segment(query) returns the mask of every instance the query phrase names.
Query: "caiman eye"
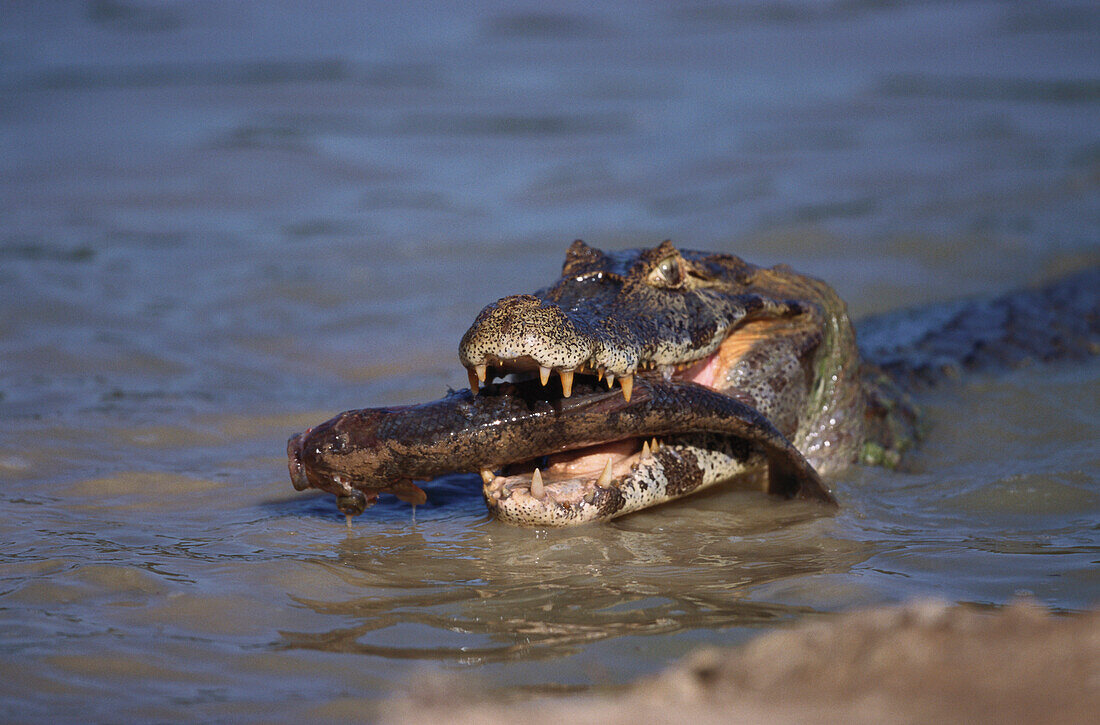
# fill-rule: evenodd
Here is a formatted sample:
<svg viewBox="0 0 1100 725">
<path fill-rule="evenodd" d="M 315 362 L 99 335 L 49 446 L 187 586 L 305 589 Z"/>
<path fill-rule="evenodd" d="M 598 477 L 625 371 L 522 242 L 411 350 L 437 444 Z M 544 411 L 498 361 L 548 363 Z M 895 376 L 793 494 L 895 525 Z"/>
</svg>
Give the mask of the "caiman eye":
<svg viewBox="0 0 1100 725">
<path fill-rule="evenodd" d="M 657 266 L 651 274 L 651 281 L 655 284 L 659 286 L 674 288 L 680 286 L 683 281 L 683 274 L 681 266 L 681 259 L 677 256 L 673 255 L 663 259 Z"/>
</svg>

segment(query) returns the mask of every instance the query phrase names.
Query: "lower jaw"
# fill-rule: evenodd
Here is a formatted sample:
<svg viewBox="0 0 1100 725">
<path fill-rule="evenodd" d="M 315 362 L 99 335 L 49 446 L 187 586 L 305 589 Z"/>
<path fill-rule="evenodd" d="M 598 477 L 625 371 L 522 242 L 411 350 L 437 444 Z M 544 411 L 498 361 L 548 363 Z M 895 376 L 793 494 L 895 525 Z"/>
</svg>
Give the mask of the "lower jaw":
<svg viewBox="0 0 1100 725">
<path fill-rule="evenodd" d="M 538 501 L 545 501 L 547 505 L 592 503 L 593 497 L 602 489 L 615 487 L 658 449 L 660 445 L 656 439 L 634 438 L 546 455 L 535 461 L 506 466 L 501 474 L 485 481 L 484 491 L 487 499 L 498 501 L 509 499 L 515 495 L 523 495 Z"/>
<path fill-rule="evenodd" d="M 622 462 L 624 475 L 616 475 L 609 486 L 599 487 L 581 480 L 553 481 L 544 484 L 545 494 L 539 499 L 531 494 L 529 476 L 497 477 L 483 488 L 488 509 L 498 520 L 512 525 L 540 528 L 559 528 L 607 520 L 673 500 L 737 478 L 745 488 L 764 491 L 766 465 L 759 454 L 741 449 L 732 440 L 719 444 L 698 445 L 705 436 L 684 436 L 670 439 L 657 454 L 637 463 Z M 694 480 L 674 479 L 672 471 L 684 472 L 686 464 L 698 466 Z"/>
</svg>

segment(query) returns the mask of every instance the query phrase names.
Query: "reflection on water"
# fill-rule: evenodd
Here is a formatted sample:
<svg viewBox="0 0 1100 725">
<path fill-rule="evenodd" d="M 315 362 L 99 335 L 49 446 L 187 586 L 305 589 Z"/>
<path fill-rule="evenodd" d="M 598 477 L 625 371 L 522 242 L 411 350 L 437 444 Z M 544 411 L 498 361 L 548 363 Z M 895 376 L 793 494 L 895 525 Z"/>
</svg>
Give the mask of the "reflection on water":
<svg viewBox="0 0 1100 725">
<path fill-rule="evenodd" d="M 611 526 L 532 533 L 491 523 L 478 526 L 457 540 L 433 541 L 417 527 L 350 535 L 337 550 L 341 567 L 354 569 L 358 596 L 346 601 L 295 600 L 319 614 L 334 615 L 356 624 L 325 633 L 283 633 L 287 646 L 369 654 L 394 658 L 437 659 L 469 664 L 566 656 L 586 643 L 619 636 L 665 634 L 697 629 L 769 626 L 808 609 L 745 600 L 753 586 L 800 576 L 848 570 L 859 558 L 863 545 L 829 539 L 821 508 L 808 504 L 780 505 L 752 494 L 726 494 L 722 502 L 700 502 L 701 511 L 634 516 Z M 418 572 L 410 583 L 408 571 Z"/>
<path fill-rule="evenodd" d="M 699 644 L 740 642 L 761 630 L 855 606 L 931 595 L 997 606 L 1026 591 L 1059 610 L 1083 609 L 1099 598 L 1100 367 L 1035 367 L 930 393 L 931 437 L 902 471 L 855 470 L 834 481 L 843 508 L 835 515 L 742 492 L 716 491 L 606 525 L 565 532 L 524 532 L 487 520 L 476 477 L 454 476 L 429 484 L 426 507 L 383 501 L 347 529 L 329 499 L 292 492 L 282 456 L 287 436 L 346 408 L 420 401 L 466 383 L 454 352 L 460 335 L 484 303 L 549 282 L 574 236 L 614 249 L 673 238 L 687 247 L 736 252 L 757 263 L 784 262 L 833 282 L 857 314 L 1005 289 L 1097 261 L 1100 102 L 1095 77 L 1100 15 L 1094 3 L 716 2 L 599 7 L 493 2 L 474 9 L 435 3 L 364 8 L 351 2 L 310 14 L 293 4 L 122 2 L 7 6 L 0 28 L 0 623 L 5 713 L 22 720 L 316 719 L 377 713 L 379 698 L 414 683 L 421 668 L 477 673 L 489 688 L 606 685 L 656 670 Z"/>
</svg>

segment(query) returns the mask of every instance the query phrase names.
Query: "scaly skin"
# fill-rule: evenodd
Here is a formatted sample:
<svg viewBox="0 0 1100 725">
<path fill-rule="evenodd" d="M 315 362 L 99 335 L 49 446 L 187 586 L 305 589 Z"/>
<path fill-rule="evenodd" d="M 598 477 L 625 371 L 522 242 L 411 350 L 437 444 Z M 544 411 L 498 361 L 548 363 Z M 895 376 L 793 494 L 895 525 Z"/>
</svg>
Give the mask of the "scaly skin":
<svg viewBox="0 0 1100 725">
<path fill-rule="evenodd" d="M 822 474 L 843 470 L 858 458 L 868 443 L 892 457 L 916 435 L 912 428 L 889 440 L 868 440 L 882 426 L 868 417 L 859 356 L 845 304 L 828 285 L 785 267 L 760 268 L 731 255 L 680 251 L 667 241 L 655 248 L 606 254 L 577 240 L 568 251 L 560 281 L 532 295 L 509 296 L 485 308 L 462 339 L 458 356 L 471 373 L 471 385 L 490 375 L 530 370 L 559 375 L 565 388 L 577 374 L 616 377 L 628 398 L 636 375 L 658 374 L 695 379 L 723 394 L 737 397 L 767 417 Z M 494 503 L 492 487 L 486 485 L 487 504 L 502 520 L 545 526 L 557 521 L 553 507 L 544 504 L 541 516 L 519 497 Z M 722 462 L 718 479 L 747 478 L 754 474 L 754 466 L 730 460 Z M 875 390 L 894 412 L 905 405 L 904 399 Z M 667 476 L 692 476 L 692 470 L 667 471 Z M 630 479 L 617 479 L 617 486 L 629 489 Z"/>
<path fill-rule="evenodd" d="M 300 491 L 313 486 L 337 495 L 339 508 L 349 514 L 359 513 L 382 491 L 410 496 L 411 483 L 394 490 L 394 481 L 432 478 L 452 471 L 482 471 L 490 509 L 511 523 L 558 527 L 586 520 L 602 520 L 691 493 L 725 479 L 727 468 L 768 469 L 768 492 L 836 504 L 811 465 L 765 417 L 740 401 L 694 383 L 640 378 L 630 403 L 618 392 L 580 382 L 572 397 L 548 399 L 536 380 L 488 385 L 476 395 L 464 389 L 435 402 L 395 409 L 350 410 L 288 441 L 291 481 Z M 617 467 L 594 485 L 580 478 L 566 489 L 560 480 L 551 496 L 533 488 L 530 476 L 495 476 L 491 471 L 543 457 L 548 451 L 577 450 L 638 437 L 663 437 L 664 444 L 617 462 Z M 700 475 L 671 476 L 664 471 L 677 467 L 688 475 L 687 461 Z"/>
<path fill-rule="evenodd" d="M 427 407 L 349 412 L 288 443 L 292 478 L 297 488 L 316 487 L 334 492 L 343 511 L 356 514 L 380 492 L 391 492 L 414 502 L 424 496 L 410 481 L 454 470 L 481 470 L 488 507 L 503 521 L 532 526 L 558 526 L 601 520 L 676 498 L 712 484 L 736 478 L 756 480 L 760 473 L 779 467 L 780 457 L 759 455 L 763 441 L 779 436 L 788 451 L 800 451 L 818 471 L 835 471 L 853 462 L 866 438 L 858 355 L 844 304 L 827 285 L 783 266 L 763 270 L 731 255 L 680 252 L 668 241 L 653 249 L 606 254 L 577 241 L 570 247 L 559 283 L 538 293 L 506 298 L 484 309 L 460 343 L 460 359 L 470 370 L 473 389 L 492 375 L 537 372 L 544 385 L 553 371 L 562 385 L 546 387 L 542 395 L 560 409 L 556 432 L 540 437 L 537 425 L 521 425 L 514 409 L 519 399 L 494 387 L 478 396 L 475 416 L 462 392 Z M 660 435 L 672 436 L 661 450 L 642 450 L 642 440 L 659 432 L 632 419 L 609 426 L 603 413 L 604 437 L 586 435 L 581 412 L 596 394 L 589 389 L 598 376 L 611 388 L 616 377 L 626 406 L 636 388 L 649 391 L 679 385 L 678 410 L 649 406 L 667 421 Z M 777 486 L 774 474 L 766 490 L 834 502 L 824 487 L 815 484 Z M 505 432 L 489 442 L 471 430 L 471 417 L 492 422 L 485 429 Z M 630 441 L 606 456 L 592 444 L 626 439 Z M 717 400 L 726 402 L 725 420 L 712 414 Z M 379 434 L 383 429 L 401 431 L 397 439 Z M 586 456 L 599 462 L 582 466 Z"/>
<path fill-rule="evenodd" d="M 669 500 L 714 483 L 738 479 L 754 481 L 770 470 L 769 492 L 833 501 L 801 464 L 828 475 L 856 461 L 894 466 L 922 429 L 918 410 L 898 383 L 933 377 L 928 371 L 976 367 L 990 360 L 1019 358 L 1021 351 L 1037 351 L 1040 358 L 1093 355 L 1100 346 L 1100 271 L 1092 270 L 1040 290 L 962 306 L 939 327 L 896 347 L 876 343 L 862 360 L 844 304 L 827 284 L 784 267 L 759 268 L 731 255 L 679 251 L 668 241 L 653 249 L 605 253 L 577 241 L 570 247 L 559 282 L 534 294 L 507 297 L 485 308 L 461 340 L 460 359 L 469 372 L 472 390 L 424 406 L 348 412 L 288 443 L 291 476 L 296 488 L 316 487 L 333 492 L 346 514 L 359 513 L 378 493 L 391 492 L 415 504 L 425 497 L 410 479 L 433 477 L 452 470 L 481 470 L 488 509 L 503 521 L 527 526 L 559 526 L 601 520 Z M 623 397 L 612 424 L 606 394 L 593 391 L 598 379 Z M 556 413 L 550 417 L 516 413 L 533 400 Z M 667 440 L 660 450 L 642 441 L 659 430 Z M 491 383 L 504 374 L 518 381 L 512 388 Z M 787 467 L 786 485 L 776 485 L 776 471 Z"/>
<path fill-rule="evenodd" d="M 487 371 L 508 372 L 545 368 L 556 374 L 606 372 L 623 381 L 642 371 L 672 372 L 677 367 L 712 359 L 707 386 L 739 397 L 767 417 L 802 450 L 819 471 L 834 471 L 854 461 L 865 439 L 864 404 L 858 352 L 845 304 L 828 285 L 783 266 L 759 268 L 731 255 L 679 251 L 668 241 L 651 250 L 633 250 L 606 254 L 577 241 L 570 247 L 560 281 L 532 295 L 507 297 L 483 309 L 460 343 L 459 360 L 480 379 Z M 671 264 L 675 270 L 670 283 L 661 270 Z"/>
</svg>

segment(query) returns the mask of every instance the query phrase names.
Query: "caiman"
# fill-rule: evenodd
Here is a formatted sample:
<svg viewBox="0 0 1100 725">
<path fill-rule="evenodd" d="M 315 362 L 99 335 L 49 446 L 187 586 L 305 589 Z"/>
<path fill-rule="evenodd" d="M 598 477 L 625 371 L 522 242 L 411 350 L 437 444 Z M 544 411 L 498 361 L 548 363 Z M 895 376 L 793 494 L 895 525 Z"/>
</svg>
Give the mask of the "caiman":
<svg viewBox="0 0 1100 725">
<path fill-rule="evenodd" d="M 413 482 L 455 471 L 479 471 L 489 511 L 504 522 L 535 527 L 563 526 L 608 519 L 684 496 L 715 484 L 738 480 L 781 496 L 814 499 L 835 507 L 835 499 L 821 480 L 857 462 L 893 466 L 921 434 L 920 412 L 906 392 L 957 370 L 1032 359 L 1088 356 L 1100 352 L 1100 270 L 1089 270 L 1045 287 L 989 300 L 960 303 L 931 315 L 900 314 L 868 324 L 861 354 L 845 304 L 829 285 L 782 265 L 763 269 L 732 255 L 677 250 L 669 240 L 652 249 L 603 252 L 578 241 L 569 248 L 559 281 L 533 294 L 506 297 L 484 308 L 461 340 L 458 357 L 469 373 L 470 388 L 419 406 L 348 411 L 288 441 L 291 481 L 298 490 L 313 487 L 332 492 L 349 520 L 386 491 L 417 504 L 426 496 Z"/>
</svg>

